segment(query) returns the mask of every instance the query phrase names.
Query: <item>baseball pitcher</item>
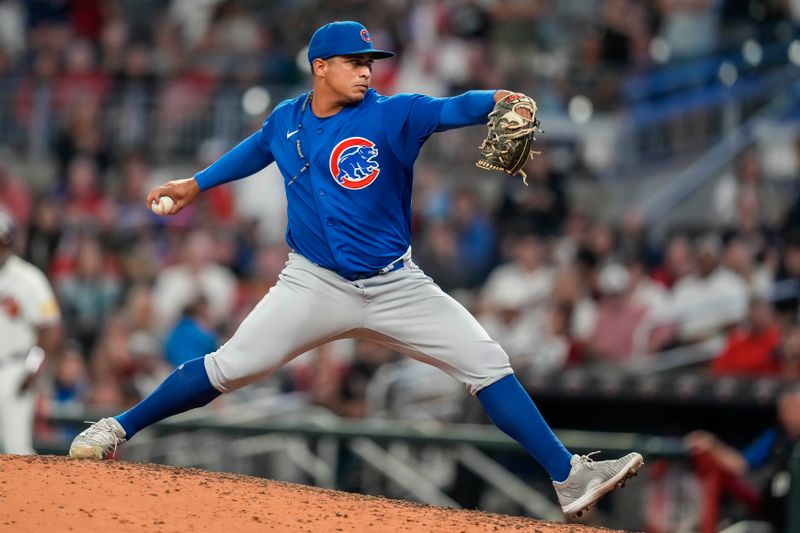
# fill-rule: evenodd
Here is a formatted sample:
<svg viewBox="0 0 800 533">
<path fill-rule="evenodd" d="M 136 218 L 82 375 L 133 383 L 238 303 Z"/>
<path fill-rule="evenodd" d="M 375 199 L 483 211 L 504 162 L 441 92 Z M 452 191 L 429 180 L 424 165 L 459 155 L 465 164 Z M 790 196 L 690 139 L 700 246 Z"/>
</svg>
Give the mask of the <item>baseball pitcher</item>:
<svg viewBox="0 0 800 533">
<path fill-rule="evenodd" d="M 600 461 L 570 453 L 555 436 L 514 374 L 507 355 L 462 306 L 440 289 L 411 259 L 411 196 L 414 162 L 423 143 L 435 132 L 489 122 L 489 134 L 480 148 L 479 167 L 517 174 L 530 155 L 536 122 L 534 102 L 526 96 L 505 91 L 471 91 L 451 98 L 434 98 L 418 94 L 382 95 L 370 88 L 373 62 L 395 54 L 374 48 L 369 31 L 357 22 L 330 22 L 316 31 L 309 44 L 308 58 L 313 74 L 312 91 L 278 105 L 258 130 L 206 169 L 187 179 L 172 181 L 152 190 L 145 201 L 165 214 L 175 214 L 207 189 L 251 175 L 274 161 L 283 175 L 288 204 L 287 242 L 292 250 L 279 280 L 242 323 L 230 340 L 215 352 L 181 365 L 149 396 L 127 412 L 97 422 L 74 439 L 69 453 L 73 457 L 101 458 L 143 428 L 166 417 L 206 404 L 216 397 L 267 377 L 293 358 L 321 344 L 346 337 L 371 340 L 439 368 L 466 385 L 498 427 L 519 442 L 550 474 L 565 514 L 578 514 L 634 474 L 644 462 L 637 452 L 616 460 Z"/>
<path fill-rule="evenodd" d="M 34 397 L 31 387 L 46 355 L 53 352 L 57 347 L 60 337 L 60 313 L 52 290 L 44 274 L 34 266 L 12 253 L 12 247 L 15 235 L 15 223 L 8 213 L 0 211 L 0 452 L 14 454 L 33 454 Z"/>
</svg>

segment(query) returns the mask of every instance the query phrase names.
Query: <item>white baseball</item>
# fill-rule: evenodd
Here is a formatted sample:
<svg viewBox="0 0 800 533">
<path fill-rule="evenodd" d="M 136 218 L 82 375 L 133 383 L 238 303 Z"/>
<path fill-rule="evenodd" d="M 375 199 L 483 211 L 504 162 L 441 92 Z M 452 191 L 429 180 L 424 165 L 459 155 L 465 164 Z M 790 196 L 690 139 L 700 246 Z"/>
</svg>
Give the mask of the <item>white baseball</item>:
<svg viewBox="0 0 800 533">
<path fill-rule="evenodd" d="M 175 205 L 174 201 L 171 197 L 164 195 L 155 200 L 151 203 L 151 210 L 157 214 L 161 215 L 165 215 L 171 212 Z"/>
</svg>

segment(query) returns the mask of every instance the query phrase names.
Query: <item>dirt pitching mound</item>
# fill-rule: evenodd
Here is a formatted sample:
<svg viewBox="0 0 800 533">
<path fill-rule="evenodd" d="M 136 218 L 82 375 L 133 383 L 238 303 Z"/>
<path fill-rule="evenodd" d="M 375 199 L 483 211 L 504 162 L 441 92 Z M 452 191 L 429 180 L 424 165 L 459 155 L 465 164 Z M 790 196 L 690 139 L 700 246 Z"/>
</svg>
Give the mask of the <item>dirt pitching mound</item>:
<svg viewBox="0 0 800 533">
<path fill-rule="evenodd" d="M 609 530 L 567 524 L 555 524 L 523 518 L 426 506 L 399 501 L 351 494 L 233 474 L 213 473 L 199 470 L 129 462 L 74 460 L 65 457 L 0 455 L 0 530 L 17 532 L 70 531 L 160 532 L 221 531 L 228 533 L 254 531 L 329 532 L 475 532 L 498 531 L 584 533 Z"/>
</svg>

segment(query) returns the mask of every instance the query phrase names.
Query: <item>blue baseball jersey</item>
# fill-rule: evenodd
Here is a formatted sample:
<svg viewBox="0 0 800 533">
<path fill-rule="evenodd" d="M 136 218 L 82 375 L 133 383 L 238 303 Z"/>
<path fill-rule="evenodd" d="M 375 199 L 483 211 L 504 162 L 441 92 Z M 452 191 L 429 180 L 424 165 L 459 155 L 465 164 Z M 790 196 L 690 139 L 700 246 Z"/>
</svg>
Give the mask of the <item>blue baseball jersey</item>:
<svg viewBox="0 0 800 533">
<path fill-rule="evenodd" d="M 344 108 L 333 116 L 322 118 L 314 116 L 310 104 L 302 111 L 307 94 L 282 102 L 265 121 L 261 130 L 216 163 L 195 176 L 202 190 L 247 175 L 275 161 L 284 179 L 288 210 L 286 240 L 289 246 L 316 264 L 332 270 L 350 280 L 375 273 L 405 253 L 411 241 L 411 197 L 414 163 L 422 146 L 432 133 L 450 128 L 483 123 L 492 107 L 494 91 L 472 91 L 452 98 L 434 98 L 417 94 L 402 94 L 386 97 L 370 88 L 362 102 Z M 298 138 L 303 158 L 298 152 Z M 307 162 L 310 167 L 301 172 Z"/>
</svg>

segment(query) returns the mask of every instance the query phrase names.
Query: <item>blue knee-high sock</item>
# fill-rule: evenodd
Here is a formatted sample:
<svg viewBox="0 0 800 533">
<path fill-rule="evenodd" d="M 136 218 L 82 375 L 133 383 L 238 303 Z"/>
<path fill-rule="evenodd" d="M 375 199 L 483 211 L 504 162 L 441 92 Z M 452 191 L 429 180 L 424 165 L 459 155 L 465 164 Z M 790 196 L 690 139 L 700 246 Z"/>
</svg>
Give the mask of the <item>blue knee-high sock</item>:
<svg viewBox="0 0 800 533">
<path fill-rule="evenodd" d="M 562 444 L 549 427 L 530 397 L 512 373 L 478 392 L 477 396 L 483 408 L 493 423 L 505 433 L 520 443 L 542 466 L 548 473 L 553 481 L 562 482 L 568 477 L 571 468 L 570 461 L 572 455 Z"/>
<path fill-rule="evenodd" d="M 151 393 L 134 407 L 115 417 L 124 429 L 126 433 L 126 439 L 130 439 L 135 433 L 152 424 L 170 416 L 198 407 L 204 406 L 221 394 L 211 384 L 204 366 L 204 357 L 189 360 L 177 368 Z"/>
</svg>

